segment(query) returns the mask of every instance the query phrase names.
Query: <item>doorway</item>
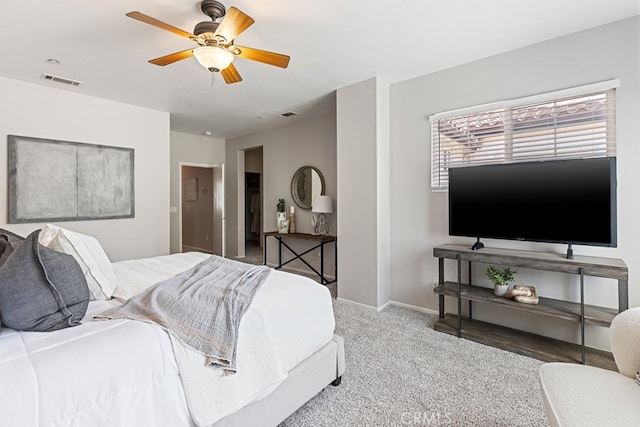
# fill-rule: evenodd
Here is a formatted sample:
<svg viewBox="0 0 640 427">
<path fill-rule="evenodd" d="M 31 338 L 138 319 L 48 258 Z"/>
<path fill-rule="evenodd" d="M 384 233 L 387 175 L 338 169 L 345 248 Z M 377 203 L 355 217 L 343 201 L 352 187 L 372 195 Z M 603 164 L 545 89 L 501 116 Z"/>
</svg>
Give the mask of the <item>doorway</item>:
<svg viewBox="0 0 640 427">
<path fill-rule="evenodd" d="M 256 148 L 245 150 L 244 155 L 245 164 L 244 173 L 244 250 L 245 248 L 243 261 L 254 264 L 263 264 L 263 241 L 262 237 L 263 229 L 262 207 L 263 203 L 263 183 L 262 179 L 263 173 L 263 147 L 256 147 Z"/>
<path fill-rule="evenodd" d="M 262 218 L 261 205 L 262 201 L 261 196 L 261 174 L 254 172 L 245 172 L 245 255 L 246 261 L 254 263 L 262 263 L 262 249 L 261 238 Z"/>
<path fill-rule="evenodd" d="M 222 166 L 181 164 L 180 183 L 180 221 L 181 225 L 180 234 L 181 252 L 195 251 L 224 256 L 224 208 L 223 175 Z"/>
</svg>

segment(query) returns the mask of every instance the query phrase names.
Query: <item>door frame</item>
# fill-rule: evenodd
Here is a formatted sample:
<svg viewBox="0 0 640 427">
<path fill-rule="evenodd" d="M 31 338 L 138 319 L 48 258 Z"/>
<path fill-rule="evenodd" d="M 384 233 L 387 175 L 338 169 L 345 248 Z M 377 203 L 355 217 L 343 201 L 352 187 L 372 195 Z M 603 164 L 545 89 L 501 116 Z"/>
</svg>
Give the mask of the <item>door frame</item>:
<svg viewBox="0 0 640 427">
<path fill-rule="evenodd" d="M 237 155 L 236 159 L 237 163 L 236 190 L 237 197 L 236 204 L 237 230 L 236 253 L 236 258 L 246 258 L 246 241 L 245 224 L 246 218 L 245 214 L 246 210 L 246 193 L 245 188 L 246 158 L 246 152 L 251 150 L 262 149 L 261 161 L 262 165 L 262 169 L 260 172 L 260 190 L 261 194 L 260 209 L 261 214 L 260 237 L 261 246 L 263 245 L 264 225 L 264 145 L 260 145 L 252 147 L 242 148 L 237 150 Z"/>
<path fill-rule="evenodd" d="M 220 166 L 222 173 L 222 189 L 224 189 L 224 164 L 215 164 L 179 161 L 179 166 L 178 181 L 179 179 L 178 194 L 178 241 L 180 252 L 182 252 L 182 190 L 183 186 L 182 181 L 182 166 L 191 167 L 197 167 L 210 169 L 214 169 Z M 224 193 L 220 199 L 222 202 L 222 209 L 223 215 L 221 220 L 222 222 L 222 256 L 225 257 L 225 216 Z M 213 197 L 213 203 L 212 208 L 215 213 L 215 207 L 216 197 Z M 214 215 L 213 221 L 217 220 Z M 211 188 L 215 188 L 214 184 Z"/>
</svg>

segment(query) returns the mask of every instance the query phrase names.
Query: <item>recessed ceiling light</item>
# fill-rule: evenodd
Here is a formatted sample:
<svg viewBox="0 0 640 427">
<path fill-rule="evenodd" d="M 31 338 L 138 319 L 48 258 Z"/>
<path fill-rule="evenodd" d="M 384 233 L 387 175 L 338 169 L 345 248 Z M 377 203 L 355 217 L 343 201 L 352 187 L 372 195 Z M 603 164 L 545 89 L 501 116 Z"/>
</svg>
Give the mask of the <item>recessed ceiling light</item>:
<svg viewBox="0 0 640 427">
<path fill-rule="evenodd" d="M 279 114 L 279 117 L 284 118 L 286 118 L 298 115 L 298 113 L 293 111 L 289 111 L 287 112 L 286 112 Z"/>
<path fill-rule="evenodd" d="M 211 136 L 212 134 L 212 132 L 210 131 L 206 131 L 202 133 L 207 136 Z"/>
<path fill-rule="evenodd" d="M 56 65 L 60 64 L 60 61 L 56 59 L 52 58 L 50 58 L 46 60 L 47 63 Z"/>
</svg>

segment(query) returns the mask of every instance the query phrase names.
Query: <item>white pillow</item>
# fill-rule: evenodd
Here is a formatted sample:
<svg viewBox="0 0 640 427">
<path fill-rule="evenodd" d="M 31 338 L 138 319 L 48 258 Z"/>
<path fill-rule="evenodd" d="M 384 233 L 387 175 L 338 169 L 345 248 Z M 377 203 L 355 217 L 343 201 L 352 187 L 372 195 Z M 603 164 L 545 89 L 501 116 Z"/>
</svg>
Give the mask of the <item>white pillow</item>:
<svg viewBox="0 0 640 427">
<path fill-rule="evenodd" d="M 50 224 L 46 224 L 45 228 L 40 232 L 40 243 L 47 246 L 52 249 L 73 256 L 79 264 L 85 276 L 91 294 L 90 299 L 93 300 L 110 299 L 116 287 L 116 280 L 112 265 L 108 257 L 97 239 L 91 236 L 79 233 Z"/>
<path fill-rule="evenodd" d="M 47 224 L 41 231 L 38 238 L 39 243 L 44 246 L 49 247 L 51 242 L 55 236 L 57 231 L 58 227 L 52 224 Z"/>
</svg>

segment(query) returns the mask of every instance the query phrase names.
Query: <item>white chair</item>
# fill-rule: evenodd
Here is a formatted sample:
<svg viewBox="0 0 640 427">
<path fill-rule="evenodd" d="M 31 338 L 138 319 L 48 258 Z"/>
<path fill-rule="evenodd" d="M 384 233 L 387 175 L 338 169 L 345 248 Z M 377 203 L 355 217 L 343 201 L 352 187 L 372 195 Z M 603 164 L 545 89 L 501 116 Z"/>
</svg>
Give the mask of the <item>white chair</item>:
<svg viewBox="0 0 640 427">
<path fill-rule="evenodd" d="M 640 306 L 622 312 L 615 317 L 610 328 L 610 345 L 619 373 L 595 367 L 568 363 L 546 363 L 539 370 L 545 409 L 552 427 L 622 426 L 640 426 L 640 386 L 635 379 L 635 374 L 640 368 Z"/>
</svg>

